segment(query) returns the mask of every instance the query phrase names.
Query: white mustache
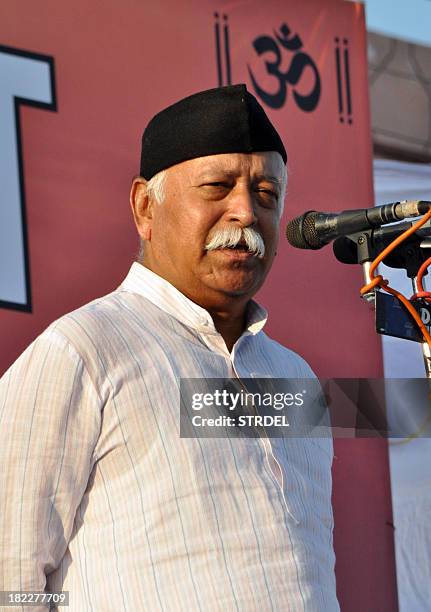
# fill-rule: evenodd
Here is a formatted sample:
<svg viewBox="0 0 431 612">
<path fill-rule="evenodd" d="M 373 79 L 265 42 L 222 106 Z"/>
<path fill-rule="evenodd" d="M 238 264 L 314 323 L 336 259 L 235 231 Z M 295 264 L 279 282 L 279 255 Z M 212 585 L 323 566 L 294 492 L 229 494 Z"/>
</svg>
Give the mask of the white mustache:
<svg viewBox="0 0 431 612">
<path fill-rule="evenodd" d="M 232 226 L 215 231 L 209 241 L 205 246 L 206 251 L 210 251 L 221 248 L 233 248 L 242 240 L 244 241 L 248 251 L 259 258 L 263 258 L 265 251 L 265 245 L 262 237 L 255 229 L 247 227 L 245 228 L 240 228 L 236 226 Z"/>
</svg>

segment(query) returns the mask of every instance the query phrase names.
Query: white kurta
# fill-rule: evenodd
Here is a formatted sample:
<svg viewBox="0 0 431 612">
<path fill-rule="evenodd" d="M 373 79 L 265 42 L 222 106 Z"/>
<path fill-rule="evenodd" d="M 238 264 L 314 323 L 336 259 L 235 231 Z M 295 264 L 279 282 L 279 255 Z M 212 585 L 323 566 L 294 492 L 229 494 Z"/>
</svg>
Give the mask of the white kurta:
<svg viewBox="0 0 431 612">
<path fill-rule="evenodd" d="M 159 277 L 135 262 L 123 284 L 116 291 L 57 320 L 27 349 L 0 381 L 0 537 L 2 590 L 69 590 L 69 612 L 168 611 L 337 611 L 332 534 L 331 482 L 332 440 L 317 438 L 184 439 L 179 436 L 179 382 L 182 377 L 251 377 L 306 378 L 314 375 L 302 358 L 267 337 L 262 330 L 267 314 L 255 303 L 250 304 L 248 328 L 229 353 L 209 314 Z"/>
</svg>

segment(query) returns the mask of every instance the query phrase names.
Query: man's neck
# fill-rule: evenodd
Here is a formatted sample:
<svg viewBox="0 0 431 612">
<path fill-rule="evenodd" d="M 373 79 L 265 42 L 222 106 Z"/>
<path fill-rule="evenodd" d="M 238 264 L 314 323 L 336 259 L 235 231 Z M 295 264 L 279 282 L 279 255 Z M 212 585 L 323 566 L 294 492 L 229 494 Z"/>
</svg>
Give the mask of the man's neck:
<svg viewBox="0 0 431 612">
<path fill-rule="evenodd" d="M 215 305 L 213 301 L 210 306 L 206 303 L 206 299 L 200 299 L 180 285 L 175 284 L 169 276 L 159 273 L 152 263 L 151 259 L 147 256 L 138 262 L 168 282 L 182 293 L 188 298 L 209 312 L 213 320 L 215 327 L 223 338 L 230 353 L 235 343 L 242 334 L 245 328 L 246 322 L 246 314 L 250 297 L 246 296 L 237 297 L 233 298 L 224 294 L 220 300 L 220 294 L 217 295 L 218 300 Z"/>
<path fill-rule="evenodd" d="M 239 311 L 234 313 L 225 311 L 219 312 L 209 311 L 214 323 L 215 327 L 223 338 L 229 352 L 231 352 L 234 345 L 244 331 L 246 323 L 246 317 L 247 305 Z"/>
</svg>

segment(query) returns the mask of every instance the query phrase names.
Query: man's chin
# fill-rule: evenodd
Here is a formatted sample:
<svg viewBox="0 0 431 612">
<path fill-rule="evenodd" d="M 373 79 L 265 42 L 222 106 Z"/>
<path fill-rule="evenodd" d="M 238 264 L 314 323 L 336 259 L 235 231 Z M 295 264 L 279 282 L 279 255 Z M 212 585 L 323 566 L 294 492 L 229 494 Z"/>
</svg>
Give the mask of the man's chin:
<svg viewBox="0 0 431 612">
<path fill-rule="evenodd" d="M 240 274 L 238 273 L 226 274 L 221 278 L 217 279 L 217 282 L 213 284 L 212 288 L 224 295 L 228 297 L 234 298 L 247 297 L 245 296 L 251 297 L 255 294 L 263 283 L 263 279 L 254 275 L 244 273 Z"/>
</svg>

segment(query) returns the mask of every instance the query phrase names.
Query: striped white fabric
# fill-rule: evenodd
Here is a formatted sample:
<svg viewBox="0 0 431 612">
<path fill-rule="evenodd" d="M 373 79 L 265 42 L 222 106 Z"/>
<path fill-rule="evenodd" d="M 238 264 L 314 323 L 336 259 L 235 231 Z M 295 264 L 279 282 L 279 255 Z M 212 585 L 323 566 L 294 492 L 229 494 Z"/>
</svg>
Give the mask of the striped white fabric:
<svg viewBox="0 0 431 612">
<path fill-rule="evenodd" d="M 335 593 L 334 558 L 332 539 L 331 479 L 332 445 L 328 439 L 182 439 L 179 435 L 179 381 L 181 377 L 312 377 L 310 367 L 297 355 L 267 337 L 262 330 L 267 315 L 255 302 L 251 304 L 248 327 L 229 354 L 208 313 L 140 264 L 134 263 L 124 283 L 116 291 L 57 320 L 25 351 L 0 381 L 0 512 L 1 590 L 69 590 L 70 612 L 169 611 L 335 611 L 339 609 Z"/>
</svg>

